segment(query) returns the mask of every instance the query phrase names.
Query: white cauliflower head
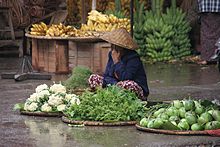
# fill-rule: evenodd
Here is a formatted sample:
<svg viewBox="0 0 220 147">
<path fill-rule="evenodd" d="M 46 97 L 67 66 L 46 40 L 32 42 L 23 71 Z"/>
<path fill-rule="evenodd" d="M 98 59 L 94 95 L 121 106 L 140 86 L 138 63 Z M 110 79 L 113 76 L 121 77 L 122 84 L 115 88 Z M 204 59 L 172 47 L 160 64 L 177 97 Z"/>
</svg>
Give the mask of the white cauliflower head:
<svg viewBox="0 0 220 147">
<path fill-rule="evenodd" d="M 58 105 L 57 108 L 58 111 L 62 111 L 65 110 L 66 105 L 64 104 L 60 104 L 62 105 Z"/>
<path fill-rule="evenodd" d="M 43 90 L 48 89 L 48 86 L 46 84 L 42 84 L 36 87 L 38 88 L 35 89 L 36 93 L 38 93 L 42 91 Z"/>
<path fill-rule="evenodd" d="M 23 109 L 26 109 L 28 111 L 33 111 L 37 110 L 38 106 L 39 105 L 35 102 L 33 102 L 29 104 L 27 103 L 25 107 L 27 107 Z"/>
<path fill-rule="evenodd" d="M 41 106 L 41 111 L 46 112 L 51 112 L 52 111 L 52 107 L 47 103 L 45 103 L 45 104 Z"/>
<path fill-rule="evenodd" d="M 69 101 L 73 98 L 78 98 L 78 96 L 74 94 L 66 94 L 65 97 L 65 99 Z"/>
<path fill-rule="evenodd" d="M 80 100 L 77 98 L 73 97 L 70 102 L 71 104 L 75 104 L 79 105 L 80 104 Z"/>
<path fill-rule="evenodd" d="M 38 94 L 36 93 L 31 94 L 30 96 L 27 100 L 31 102 L 35 102 L 38 101 Z"/>
<path fill-rule="evenodd" d="M 60 95 L 53 94 L 49 97 L 48 104 L 52 106 L 57 106 L 63 103 L 62 97 L 58 96 Z"/>
<path fill-rule="evenodd" d="M 50 87 L 50 91 L 54 92 L 55 93 L 66 93 L 66 87 L 61 84 L 54 84 Z"/>
<path fill-rule="evenodd" d="M 45 96 L 49 96 L 50 94 L 51 93 L 47 90 L 43 90 L 38 93 L 38 98 L 43 98 Z"/>
</svg>

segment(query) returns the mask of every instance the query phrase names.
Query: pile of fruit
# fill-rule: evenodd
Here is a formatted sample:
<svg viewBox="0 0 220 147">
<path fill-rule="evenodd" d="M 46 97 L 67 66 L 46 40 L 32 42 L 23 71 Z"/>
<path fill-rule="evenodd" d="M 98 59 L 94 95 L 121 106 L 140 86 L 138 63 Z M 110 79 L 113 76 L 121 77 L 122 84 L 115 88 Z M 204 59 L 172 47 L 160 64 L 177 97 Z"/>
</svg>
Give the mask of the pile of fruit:
<svg viewBox="0 0 220 147">
<path fill-rule="evenodd" d="M 167 128 L 167 123 L 171 123 L 173 126 L 173 130 L 191 130 L 195 131 L 204 130 L 212 130 L 219 129 L 220 127 L 220 115 L 219 106 L 211 102 L 206 100 L 204 101 L 199 101 L 188 99 L 190 100 L 175 100 L 170 104 L 161 106 L 161 104 L 152 106 L 153 107 L 149 108 L 148 118 L 144 118 L 140 121 L 140 125 L 143 127 L 157 129 L 169 129 L 171 128 Z M 162 107 L 157 107 L 160 106 Z"/>
<path fill-rule="evenodd" d="M 41 22 L 38 24 L 33 24 L 30 32 L 31 35 L 41 36 L 45 36 L 46 34 L 47 29 L 48 31 L 48 27 L 45 23 Z"/>
<path fill-rule="evenodd" d="M 191 46 L 189 37 L 189 33 L 191 29 L 189 23 L 186 19 L 186 14 L 174 4 L 164 12 L 163 9 L 163 0 L 155 0 L 155 3 L 152 3 L 152 10 L 145 12 L 143 3 L 139 3 L 136 7 L 137 10 L 134 15 L 134 37 L 137 42 L 139 46 L 139 52 L 141 56 L 145 57 L 149 61 L 154 62 L 158 62 L 169 61 L 175 59 L 180 59 L 191 54 Z"/>
<path fill-rule="evenodd" d="M 82 31 L 94 31 L 101 32 L 110 31 L 114 30 L 118 28 L 126 28 L 128 32 L 129 30 L 130 32 L 130 24 L 129 19 L 125 18 L 118 18 L 112 14 L 108 15 L 103 14 L 95 10 L 92 10 L 92 11 L 87 14 L 89 14 L 87 24 L 83 24 L 81 28 Z"/>
<path fill-rule="evenodd" d="M 129 31 L 130 30 L 130 26 L 129 19 L 125 18 L 120 18 L 120 19 L 113 15 L 112 14 L 108 15 L 102 14 L 95 10 L 92 10 L 89 14 L 87 24 L 82 24 L 81 28 L 79 29 L 74 28 L 76 27 L 70 26 L 66 26 L 60 23 L 61 24 L 52 24 L 51 26 L 47 26 L 46 24 L 42 22 L 38 24 L 33 24 L 30 33 L 31 35 L 42 36 L 61 37 L 79 37 L 94 36 L 98 36 L 99 34 L 99 32 L 106 32 L 114 30 L 118 28 L 125 28 Z"/>
<path fill-rule="evenodd" d="M 77 22 L 79 22 L 81 18 L 81 16 L 79 12 L 79 2 L 81 1 L 71 0 L 66 0 L 67 5 L 67 9 L 68 13 L 66 20 L 66 23 L 69 25 L 77 24 Z"/>
<path fill-rule="evenodd" d="M 71 26 L 66 26 L 61 23 L 59 24 L 54 24 L 50 26 L 47 26 L 45 23 L 41 22 L 38 24 L 33 24 L 30 32 L 31 35 L 42 36 L 49 36 L 53 37 L 55 36 L 66 37 L 71 36 L 76 34 L 77 30 L 77 29 Z"/>
</svg>

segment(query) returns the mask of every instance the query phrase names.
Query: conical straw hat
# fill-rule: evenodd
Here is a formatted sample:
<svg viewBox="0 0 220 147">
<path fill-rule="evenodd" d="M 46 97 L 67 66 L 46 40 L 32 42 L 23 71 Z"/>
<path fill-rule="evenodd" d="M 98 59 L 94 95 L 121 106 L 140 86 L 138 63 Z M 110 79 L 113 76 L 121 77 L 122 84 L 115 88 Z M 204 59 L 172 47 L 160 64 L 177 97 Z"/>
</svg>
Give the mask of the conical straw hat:
<svg viewBox="0 0 220 147">
<path fill-rule="evenodd" d="M 138 47 L 137 43 L 136 43 L 127 31 L 126 29 L 122 28 L 118 29 L 117 29 L 110 32 L 105 33 L 101 36 L 99 37 L 102 39 L 112 44 L 114 44 L 121 47 L 128 49 L 133 50 L 137 49 Z"/>
</svg>

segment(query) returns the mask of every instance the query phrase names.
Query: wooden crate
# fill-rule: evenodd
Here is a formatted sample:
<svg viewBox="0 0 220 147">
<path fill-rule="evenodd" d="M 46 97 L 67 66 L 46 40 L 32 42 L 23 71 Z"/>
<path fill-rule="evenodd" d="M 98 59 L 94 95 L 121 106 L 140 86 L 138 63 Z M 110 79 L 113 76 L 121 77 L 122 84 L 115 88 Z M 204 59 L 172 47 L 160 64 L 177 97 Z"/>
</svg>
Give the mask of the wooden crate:
<svg viewBox="0 0 220 147">
<path fill-rule="evenodd" d="M 77 66 L 85 66 L 89 68 L 95 73 L 99 74 L 103 74 L 104 73 L 108 58 L 108 53 L 111 47 L 109 43 L 98 41 L 100 42 L 77 42 L 69 40 L 69 67 L 71 70 L 75 68 Z"/>
<path fill-rule="evenodd" d="M 68 57 L 69 56 L 68 49 L 68 40 L 64 40 L 46 39 L 42 39 L 32 38 L 32 65 L 35 71 L 36 70 L 42 72 L 62 73 L 67 73 L 69 72 Z"/>
</svg>

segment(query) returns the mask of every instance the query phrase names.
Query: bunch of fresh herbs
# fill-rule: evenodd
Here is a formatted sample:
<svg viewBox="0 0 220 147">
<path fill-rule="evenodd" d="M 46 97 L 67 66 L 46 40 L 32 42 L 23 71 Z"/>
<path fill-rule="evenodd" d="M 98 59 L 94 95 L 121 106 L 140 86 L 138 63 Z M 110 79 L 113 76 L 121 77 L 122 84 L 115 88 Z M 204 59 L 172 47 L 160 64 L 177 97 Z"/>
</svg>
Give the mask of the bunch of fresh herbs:
<svg viewBox="0 0 220 147">
<path fill-rule="evenodd" d="M 80 105 L 73 105 L 68 108 L 65 112 L 65 113 L 70 119 L 77 120 L 84 120 L 103 121 L 107 122 L 122 121 L 130 121 L 137 120 L 144 116 L 144 113 L 143 104 L 140 99 L 136 96 L 136 94 L 128 90 L 126 90 L 116 86 L 110 86 L 108 87 L 103 89 L 103 88 L 98 89 L 96 92 L 92 92 L 88 91 L 84 92 L 81 97 L 80 96 L 81 101 Z"/>
<path fill-rule="evenodd" d="M 83 89 L 88 87 L 88 82 L 87 82 L 89 77 L 92 73 L 90 69 L 86 67 L 82 66 L 78 66 L 76 67 L 72 70 L 72 74 L 64 83 L 64 84 L 68 90 L 79 89 Z"/>
</svg>

